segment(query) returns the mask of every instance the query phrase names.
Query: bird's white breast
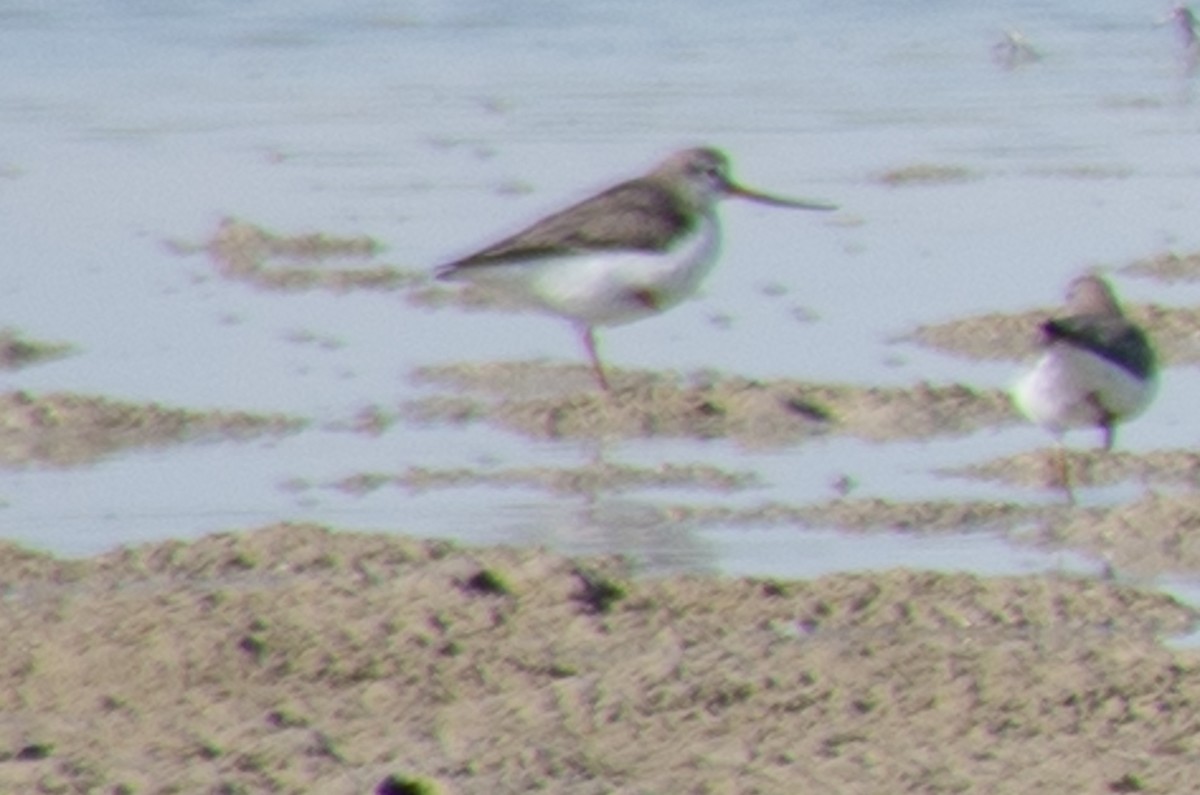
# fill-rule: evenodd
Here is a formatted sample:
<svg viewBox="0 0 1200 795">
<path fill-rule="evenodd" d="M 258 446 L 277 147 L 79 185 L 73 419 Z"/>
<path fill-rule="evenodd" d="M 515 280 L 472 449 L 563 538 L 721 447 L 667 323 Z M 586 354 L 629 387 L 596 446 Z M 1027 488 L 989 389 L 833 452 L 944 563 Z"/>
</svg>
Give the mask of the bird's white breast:
<svg viewBox="0 0 1200 795">
<path fill-rule="evenodd" d="M 1096 401 L 1117 420 L 1131 419 L 1141 413 L 1149 403 L 1157 387 L 1157 378 L 1141 379 L 1122 368 L 1088 351 L 1063 343 L 1056 343 L 1049 348 L 1031 371 L 1014 386 L 1013 395 L 1017 407 L 1034 422 L 1057 434 L 1072 428 L 1098 425 L 1101 420 L 1096 405 Z"/>
<path fill-rule="evenodd" d="M 543 260 L 522 266 L 530 269 L 528 285 L 538 301 L 549 310 L 590 325 L 615 325 L 629 322 L 655 314 L 677 304 L 694 293 L 715 263 L 719 249 L 719 228 L 713 216 L 703 216 L 692 231 L 664 252 L 613 250 L 577 253 L 570 256 Z"/>
</svg>

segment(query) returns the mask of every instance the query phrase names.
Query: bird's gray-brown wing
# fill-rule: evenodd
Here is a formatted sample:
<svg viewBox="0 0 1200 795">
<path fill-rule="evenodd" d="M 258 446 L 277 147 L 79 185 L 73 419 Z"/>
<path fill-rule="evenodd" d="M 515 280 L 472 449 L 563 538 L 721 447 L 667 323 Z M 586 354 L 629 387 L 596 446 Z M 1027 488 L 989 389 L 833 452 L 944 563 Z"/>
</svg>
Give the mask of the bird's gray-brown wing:
<svg viewBox="0 0 1200 795">
<path fill-rule="evenodd" d="M 1137 326 L 1120 317 L 1087 315 L 1078 315 L 1049 320 L 1043 324 L 1042 330 L 1047 342 L 1063 341 L 1094 354 L 1120 367 L 1136 377 L 1144 379 L 1153 375 L 1156 368 L 1156 355 L 1152 344 L 1143 331 Z"/>
<path fill-rule="evenodd" d="M 468 256 L 436 268 L 435 275 L 439 278 L 447 278 L 462 270 L 570 254 L 581 251 L 624 249 L 656 252 L 665 251 L 676 236 L 687 231 L 693 221 L 671 192 L 652 180 L 637 179 L 623 183 L 541 220 L 526 229 Z"/>
</svg>

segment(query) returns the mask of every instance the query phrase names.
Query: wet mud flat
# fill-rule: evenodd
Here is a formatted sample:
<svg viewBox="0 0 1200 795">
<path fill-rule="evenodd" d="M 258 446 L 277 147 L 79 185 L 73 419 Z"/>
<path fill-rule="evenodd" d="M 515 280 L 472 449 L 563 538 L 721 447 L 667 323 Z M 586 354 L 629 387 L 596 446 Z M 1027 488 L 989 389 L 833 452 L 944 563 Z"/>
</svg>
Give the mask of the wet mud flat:
<svg viewBox="0 0 1200 795">
<path fill-rule="evenodd" d="M 305 425 L 302 420 L 281 415 L 267 415 L 225 410 L 202 411 L 164 406 L 154 403 L 143 404 L 73 393 L 35 394 L 19 391 L 0 395 L 0 466 L 74 466 L 85 465 L 124 450 L 157 448 L 191 442 L 244 439 L 295 432 Z"/>
<path fill-rule="evenodd" d="M 629 560 L 565 558 L 539 549 L 469 549 L 400 535 L 369 535 L 303 524 L 240 529 L 190 543 L 165 542 L 74 561 L 0 544 L 0 699 L 0 791 L 29 792 L 629 792 L 1181 792 L 1190 789 L 1200 757 L 1194 712 L 1200 700 L 1200 661 L 1194 648 L 1169 641 L 1195 630 L 1197 611 L 1153 589 L 1154 576 L 1200 571 L 1195 454 L 1183 449 L 1111 454 L 1076 448 L 1070 458 L 1080 485 L 1139 482 L 1141 495 L 1121 505 L 1089 506 L 1042 499 L 894 501 L 844 494 L 824 502 L 733 507 L 661 505 L 664 522 L 918 534 L 994 533 L 1015 541 L 1080 552 L 1109 564 L 1110 579 L 1053 574 L 995 577 L 900 570 L 832 575 L 807 581 L 699 576 L 644 577 Z M 839 434 L 880 444 L 965 435 L 1019 421 L 1004 392 L 956 383 L 891 387 L 752 380 L 721 373 L 680 374 L 614 370 L 614 395 L 600 395 L 577 364 L 465 362 L 414 372 L 425 396 L 392 406 L 367 406 L 340 430 L 371 435 L 409 424 L 490 425 L 533 440 L 729 439 L 748 447 L 788 447 Z M 0 466 L 83 466 L 117 452 L 200 440 L 304 432 L 316 419 L 130 404 L 93 395 L 0 395 Z M 302 290 L 407 290 L 413 303 L 454 307 L 459 299 L 400 267 L 375 262 L 380 250 L 369 238 L 287 237 L 229 220 L 202 251 L 222 277 L 285 296 Z M 683 487 L 725 494 L 754 488 L 757 476 L 691 461 L 639 468 L 600 460 L 584 466 L 354 472 L 324 486 L 348 493 L 512 485 L 569 495 Z M 1049 310 L 955 321 L 912 331 L 911 341 L 963 356 L 1010 359 L 1028 354 L 1022 334 Z M 1049 446 L 940 473 L 1050 493 Z M 1136 307 L 1172 365 L 1191 362 L 1193 340 L 1179 308 Z M 1191 257 L 1164 257 L 1171 279 L 1182 279 Z"/>
<path fill-rule="evenodd" d="M 545 790 L 577 793 L 982 791 L 1181 792 L 1190 787 L 1199 754 L 1194 712 L 1200 697 L 1200 659 L 1161 640 L 1193 627 L 1197 613 L 1166 596 L 1088 578 L 1049 576 L 984 578 L 897 570 L 794 581 L 683 576 L 637 579 L 620 559 L 570 559 L 536 550 L 480 549 L 302 525 L 280 525 L 247 532 L 119 550 L 93 559 L 65 561 L 7 546 L 0 547 L 4 643 L 0 648 L 0 788 L 15 792 L 373 792 L 485 793 Z"/>
<path fill-rule="evenodd" d="M 350 428 L 380 434 L 397 425 L 489 426 L 539 442 L 578 441 L 586 445 L 649 438 L 725 439 L 747 448 L 784 449 L 843 435 L 879 445 L 965 436 L 1022 422 L 1005 391 L 956 382 L 888 386 L 749 379 L 718 372 L 678 373 L 612 369 L 613 394 L 599 393 L 586 366 L 576 363 L 467 361 L 422 368 L 411 374 L 422 396 L 394 405 L 367 405 Z M 694 526 L 772 526 L 782 531 L 837 528 L 852 532 L 996 533 L 1017 543 L 1070 549 L 1136 575 L 1191 574 L 1200 570 L 1200 559 L 1187 539 L 1195 520 L 1194 490 L 1200 476 L 1200 461 L 1190 449 L 1103 453 L 1076 439 L 1067 453 L 1072 476 L 1079 488 L 1133 483 L 1138 496 L 1120 505 L 1065 505 L 1058 488 L 1054 449 L 1048 438 L 1043 447 L 929 473 L 934 477 L 995 483 L 1013 487 L 1014 498 L 1002 500 L 927 499 L 908 502 L 856 496 L 850 472 L 830 500 L 799 504 L 772 502 L 738 508 L 688 504 L 654 505 L 664 523 L 685 521 Z M 370 238 L 309 233 L 291 236 L 229 218 L 206 240 L 180 249 L 203 254 L 212 274 L 281 295 L 298 290 L 403 290 L 410 304 L 430 310 L 513 311 L 478 291 L 452 289 L 430 281 L 426 273 L 387 263 L 382 247 Z M 471 486 L 535 488 L 554 494 L 599 495 L 674 486 L 719 493 L 753 489 L 757 474 L 687 461 L 640 468 L 599 460 L 580 467 L 530 467 L 352 472 L 324 486 L 359 495 L 390 487 L 420 491 Z M 1013 362 L 1014 370 L 1036 355 L 1037 327 L 1058 310 L 1057 301 L 1043 308 L 969 316 L 910 329 L 892 342 L 931 348 L 952 357 Z M 1200 360 L 1195 307 L 1134 304 L 1126 308 L 1150 333 L 1167 367 L 1188 366 Z M 1118 279 L 1149 279 L 1166 284 L 1200 280 L 1200 255 L 1165 250 L 1110 269 Z M 893 176 L 900 181 L 948 176 L 924 167 Z"/>
<path fill-rule="evenodd" d="M 64 467 L 88 465 L 122 451 L 163 447 L 201 441 L 234 440 L 297 432 L 306 425 L 303 419 L 277 414 L 266 414 L 223 409 L 205 410 L 168 406 L 155 402 L 141 403 L 73 392 L 35 393 L 23 390 L 0 392 L 0 467 L 17 468 L 36 466 Z M 28 339 L 15 330 L 0 330 L 0 370 L 16 370 L 71 355 L 74 349 L 69 344 Z"/>
</svg>

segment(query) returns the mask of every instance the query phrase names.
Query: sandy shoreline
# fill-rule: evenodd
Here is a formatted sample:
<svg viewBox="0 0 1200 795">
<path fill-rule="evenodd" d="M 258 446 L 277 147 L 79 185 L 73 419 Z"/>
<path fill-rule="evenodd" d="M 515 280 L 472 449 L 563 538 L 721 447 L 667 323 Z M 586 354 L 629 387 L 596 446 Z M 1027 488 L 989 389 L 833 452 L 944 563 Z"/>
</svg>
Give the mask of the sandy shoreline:
<svg viewBox="0 0 1200 795">
<path fill-rule="evenodd" d="M 13 792 L 370 792 L 387 780 L 396 791 L 455 793 L 550 792 L 1183 792 L 1196 766 L 1195 704 L 1200 698 L 1200 668 L 1194 651 L 1169 649 L 1160 639 L 1188 630 L 1198 614 L 1162 595 L 1080 577 L 990 577 L 905 571 L 839 575 L 801 582 L 692 576 L 635 579 L 618 560 L 572 560 L 536 550 L 482 549 L 281 524 L 256 531 L 139 547 L 77 562 L 0 547 L 0 580 L 4 585 L 0 789 Z"/>
</svg>

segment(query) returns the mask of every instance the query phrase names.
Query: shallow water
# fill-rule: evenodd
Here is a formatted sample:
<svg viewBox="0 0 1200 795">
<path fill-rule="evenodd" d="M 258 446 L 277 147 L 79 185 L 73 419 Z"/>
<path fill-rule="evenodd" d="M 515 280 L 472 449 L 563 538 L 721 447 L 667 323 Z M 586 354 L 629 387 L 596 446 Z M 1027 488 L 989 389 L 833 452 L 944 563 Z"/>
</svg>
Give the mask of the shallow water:
<svg viewBox="0 0 1200 795">
<path fill-rule="evenodd" d="M 285 232 L 365 233 L 387 245 L 385 261 L 424 270 L 688 144 L 722 145 L 745 183 L 778 193 L 830 200 L 843 208 L 831 217 L 729 203 L 724 258 L 699 298 L 661 317 L 601 334 L 606 358 L 616 366 L 886 384 L 936 380 L 999 387 L 1017 375 L 1013 366 L 966 362 L 892 341 L 913 326 L 978 313 L 1057 304 L 1065 283 L 1081 269 L 1200 243 L 1193 210 L 1199 116 L 1170 31 L 1125 4 L 995 4 L 967 9 L 936 2 L 776 3 L 339 3 L 309 2 L 118 4 L 0 2 L 0 210 L 8 221 L 4 322 L 35 338 L 71 341 L 80 354 L 6 376 L 8 388 L 75 391 L 176 405 L 285 412 L 314 420 L 311 430 L 271 441 L 198 445 L 120 455 L 89 468 L 7 473 L 2 516 L 7 537 L 70 555 L 127 543 L 295 519 L 485 542 L 540 543 L 571 551 L 629 551 L 651 571 L 684 568 L 796 576 L 865 565 L 957 566 L 986 572 L 1060 568 L 1063 558 L 980 538 L 850 537 L 818 530 L 662 527 L 654 506 L 679 501 L 742 504 L 828 500 L 839 477 L 852 477 L 858 497 L 1048 499 L 1045 495 L 933 476 L 933 470 L 1044 445 L 1036 430 L 1017 426 L 933 443 L 873 444 L 837 438 L 776 451 L 749 451 L 727 443 L 648 440 L 607 446 L 606 459 L 637 465 L 701 462 L 758 474 L 761 486 L 744 493 L 558 496 L 534 489 L 460 488 L 420 493 L 390 487 L 358 497 L 327 485 L 355 474 L 432 467 L 573 466 L 596 455 L 589 445 L 535 443 L 485 427 L 417 427 L 401 422 L 377 437 L 330 428 L 369 405 L 393 407 L 424 392 L 409 376 L 417 367 L 457 361 L 580 360 L 575 335 L 554 318 L 414 309 L 400 293 L 270 294 L 217 278 L 204 256 L 179 256 L 167 242 L 202 243 L 227 215 Z M 1190 436 L 1195 373 L 1169 371 L 1156 405 L 1121 436 L 1129 450 L 1173 445 Z M 1011 72 L 995 65 L 990 49 L 1007 26 L 1020 27 L 1046 57 Z M 880 175 L 922 163 L 965 169 L 963 181 L 888 186 Z M 1119 287 L 1130 300 L 1188 300 L 1188 290 L 1123 279 Z"/>
</svg>

